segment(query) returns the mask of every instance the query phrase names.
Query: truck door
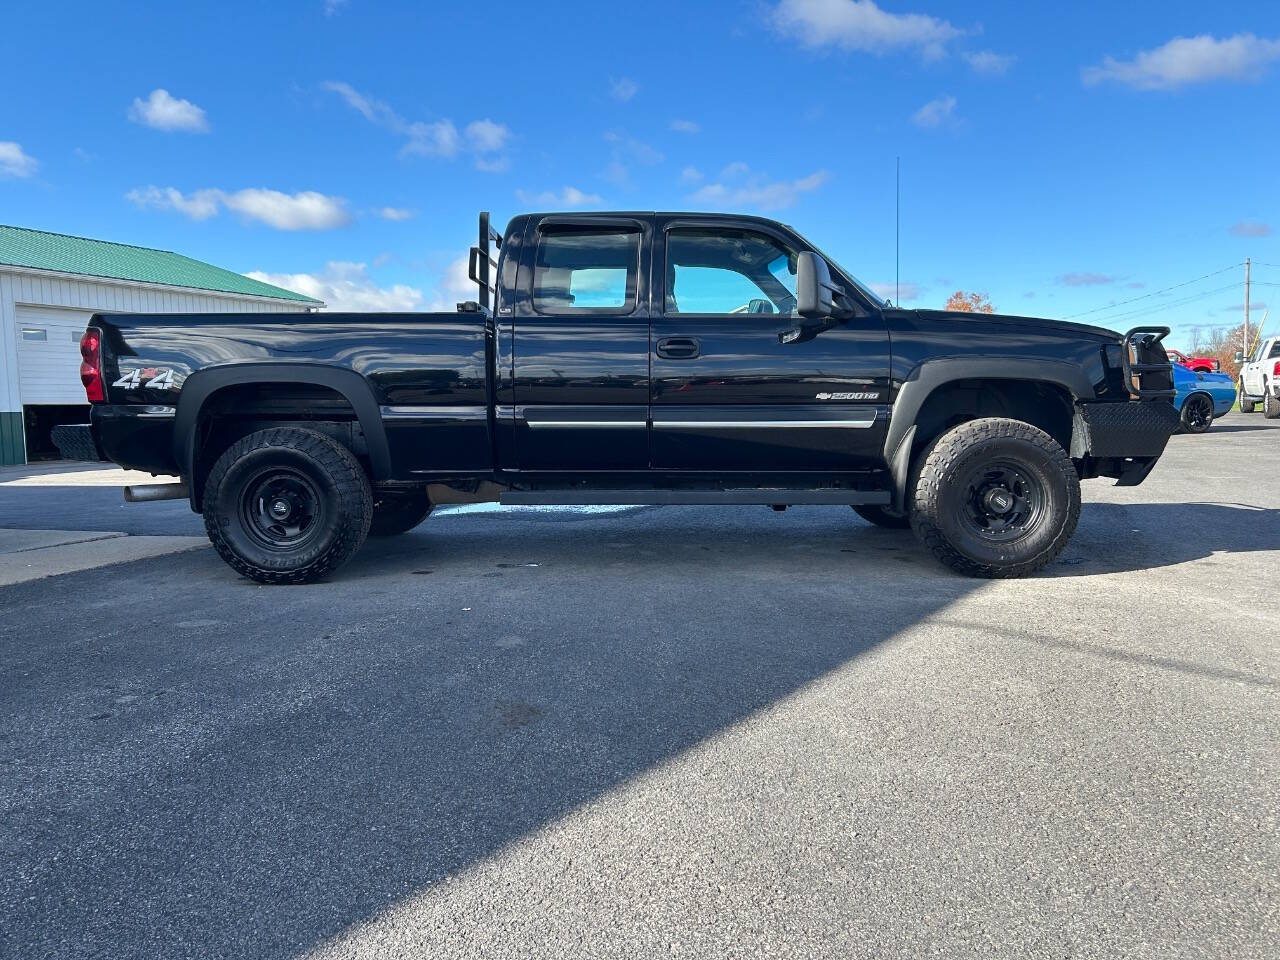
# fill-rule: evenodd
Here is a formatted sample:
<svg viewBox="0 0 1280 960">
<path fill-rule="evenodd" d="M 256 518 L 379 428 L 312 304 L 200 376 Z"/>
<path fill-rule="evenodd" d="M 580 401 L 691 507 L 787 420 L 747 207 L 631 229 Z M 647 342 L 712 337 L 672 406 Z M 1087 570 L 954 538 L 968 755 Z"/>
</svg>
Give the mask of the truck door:
<svg viewBox="0 0 1280 960">
<path fill-rule="evenodd" d="M 549 217 L 531 219 L 523 246 L 520 285 L 523 294 L 512 305 L 512 411 L 520 471 L 645 471 L 649 465 L 648 435 L 651 220 L 647 218 Z"/>
<path fill-rule="evenodd" d="M 712 219 L 672 218 L 658 223 L 655 245 L 655 303 L 663 307 L 652 323 L 651 460 L 657 469 L 753 471 L 847 471 L 882 465 L 888 414 L 889 338 L 878 310 L 813 334 L 797 336 L 795 285 L 796 254 L 803 248 L 799 239 L 754 223 Z"/>
</svg>

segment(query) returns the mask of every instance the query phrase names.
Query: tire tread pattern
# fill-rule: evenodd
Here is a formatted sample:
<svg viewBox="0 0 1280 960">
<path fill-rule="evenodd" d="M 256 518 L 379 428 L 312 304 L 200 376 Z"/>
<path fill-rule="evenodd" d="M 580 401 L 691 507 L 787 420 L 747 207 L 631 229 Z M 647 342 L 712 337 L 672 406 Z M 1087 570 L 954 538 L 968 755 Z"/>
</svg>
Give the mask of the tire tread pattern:
<svg viewBox="0 0 1280 960">
<path fill-rule="evenodd" d="M 362 545 L 368 533 L 372 518 L 372 493 L 369 480 L 362 465 L 346 447 L 324 434 L 308 429 L 289 427 L 275 427 L 253 433 L 236 442 L 221 455 L 211 471 L 205 485 L 203 518 L 207 535 L 222 559 L 241 575 L 265 584 L 299 584 L 314 581 L 345 563 Z M 253 450 L 266 447 L 287 448 L 311 458 L 333 478 L 340 502 L 346 507 L 339 521 L 339 533 L 326 551 L 305 566 L 290 570 L 274 570 L 253 564 L 234 552 L 223 536 L 216 515 L 217 491 L 231 465 Z"/>
<path fill-rule="evenodd" d="M 1026 422 L 1003 418 L 982 418 L 966 422 L 940 435 L 920 456 L 914 478 L 914 504 L 909 512 L 914 533 L 942 564 L 959 573 L 975 577 L 998 579 L 1023 577 L 1043 568 L 1059 554 L 1074 533 L 1080 515 L 1079 477 L 1070 459 L 1060 445 L 1045 432 Z M 945 535 L 938 522 L 941 507 L 940 502 L 949 469 L 972 447 L 984 441 L 997 439 L 1013 439 L 1025 441 L 1041 449 L 1055 468 L 1061 472 L 1070 492 L 1066 521 L 1051 542 L 1033 557 L 1013 564 L 999 565 L 978 562 L 960 553 Z"/>
</svg>

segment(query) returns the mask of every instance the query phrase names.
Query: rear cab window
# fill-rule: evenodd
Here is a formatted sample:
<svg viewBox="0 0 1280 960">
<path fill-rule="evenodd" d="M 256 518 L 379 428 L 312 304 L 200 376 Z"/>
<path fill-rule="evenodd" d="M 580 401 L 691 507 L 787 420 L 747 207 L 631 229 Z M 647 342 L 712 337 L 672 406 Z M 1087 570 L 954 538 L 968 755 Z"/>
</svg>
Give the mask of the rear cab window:
<svg viewBox="0 0 1280 960">
<path fill-rule="evenodd" d="M 534 261 L 533 308 L 539 314 L 584 314 L 601 313 L 628 314 L 636 311 L 641 239 L 640 225 L 588 226 L 548 223 L 540 227 Z"/>
</svg>

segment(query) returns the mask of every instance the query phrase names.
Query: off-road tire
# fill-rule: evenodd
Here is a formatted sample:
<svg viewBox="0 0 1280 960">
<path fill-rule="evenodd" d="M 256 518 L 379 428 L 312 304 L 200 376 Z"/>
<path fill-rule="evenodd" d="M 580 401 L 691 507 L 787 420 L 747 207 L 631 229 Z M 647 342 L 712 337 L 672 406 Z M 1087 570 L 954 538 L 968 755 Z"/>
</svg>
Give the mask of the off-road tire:
<svg viewBox="0 0 1280 960">
<path fill-rule="evenodd" d="M 203 498 L 203 513 L 207 535 L 223 560 L 240 574 L 264 584 L 299 584 L 313 581 L 335 570 L 352 556 L 365 540 L 372 519 L 372 491 L 363 466 L 347 448 L 324 434 L 308 429 L 281 426 L 256 432 L 236 442 L 221 455 L 208 475 Z M 250 500 L 255 486 L 271 476 L 286 474 L 297 477 L 314 491 L 317 507 L 313 524 L 294 547 L 273 547 L 265 545 L 260 532 L 255 535 Z"/>
<path fill-rule="evenodd" d="M 914 533 L 942 564 L 964 575 L 988 578 L 1013 578 L 1026 576 L 1046 566 L 1058 556 L 1078 526 L 1081 499 L 1078 473 L 1063 448 L 1049 435 L 1031 424 L 1006 418 L 983 418 L 964 423 L 940 435 L 918 458 L 908 495 L 913 497 L 910 520 Z M 970 508 L 969 476 L 996 463 L 1012 464 L 1038 486 L 1039 509 L 1030 517 L 1025 531 L 1009 542 L 987 542 L 965 519 Z"/>
<path fill-rule="evenodd" d="M 1253 413 L 1255 409 L 1255 401 L 1251 400 L 1246 397 L 1243 379 L 1241 379 L 1238 386 L 1239 400 L 1239 406 L 1242 413 Z"/>
<path fill-rule="evenodd" d="M 408 532 L 424 521 L 433 509 L 425 490 L 375 492 L 372 509 L 372 520 L 369 530 L 369 537 L 386 537 L 399 535 Z"/>
<path fill-rule="evenodd" d="M 1280 399 L 1277 399 L 1273 391 L 1273 386 L 1264 381 L 1263 417 L 1267 419 L 1276 419 L 1280 418 Z"/>
<path fill-rule="evenodd" d="M 873 525 L 889 529 L 906 529 L 910 527 L 910 521 L 906 513 L 898 513 L 885 506 L 877 505 L 852 505 L 852 509 L 861 517 Z"/>
</svg>

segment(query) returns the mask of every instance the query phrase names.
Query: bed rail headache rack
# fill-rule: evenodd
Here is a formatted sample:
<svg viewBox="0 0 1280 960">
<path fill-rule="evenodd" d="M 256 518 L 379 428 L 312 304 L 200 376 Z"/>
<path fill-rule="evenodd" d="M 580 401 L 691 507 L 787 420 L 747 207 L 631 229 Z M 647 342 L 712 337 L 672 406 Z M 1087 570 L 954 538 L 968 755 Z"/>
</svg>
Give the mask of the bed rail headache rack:
<svg viewBox="0 0 1280 960">
<path fill-rule="evenodd" d="M 490 252 L 490 244 L 495 251 L 501 247 L 502 237 L 490 226 L 490 213 L 486 211 L 479 214 L 478 244 L 470 248 L 468 263 L 469 278 L 479 286 L 479 301 L 469 301 L 457 304 L 458 311 L 469 312 L 482 311 L 489 312 L 496 301 L 497 287 L 497 262 Z"/>
<path fill-rule="evenodd" d="M 1130 330 L 1123 336 L 1122 353 L 1122 369 L 1126 385 L 1130 393 L 1135 399 L 1146 400 L 1173 398 L 1175 394 L 1172 384 L 1171 365 L 1168 360 L 1162 341 L 1170 332 L 1169 327 L 1141 326 Z M 1147 385 L 1146 376 L 1163 374 L 1168 386 L 1151 387 Z M 1153 356 L 1159 355 L 1159 362 L 1144 361 L 1144 353 Z"/>
</svg>

